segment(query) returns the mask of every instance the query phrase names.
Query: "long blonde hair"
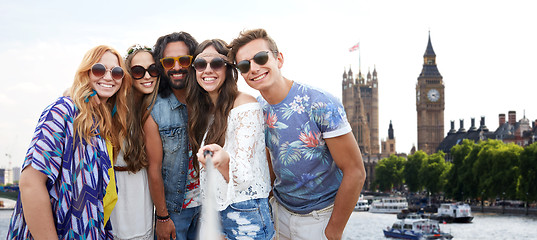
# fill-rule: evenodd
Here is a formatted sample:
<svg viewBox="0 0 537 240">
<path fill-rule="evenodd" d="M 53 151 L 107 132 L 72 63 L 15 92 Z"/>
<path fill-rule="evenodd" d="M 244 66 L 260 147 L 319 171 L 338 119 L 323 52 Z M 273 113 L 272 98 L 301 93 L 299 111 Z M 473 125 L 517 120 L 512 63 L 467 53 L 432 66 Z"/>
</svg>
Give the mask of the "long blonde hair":
<svg viewBox="0 0 537 240">
<path fill-rule="evenodd" d="M 148 166 L 147 153 L 146 155 L 145 147 L 143 126 L 150 114 L 152 108 L 157 96 L 160 80 L 160 76 L 158 76 L 155 83 L 155 87 L 152 93 L 143 95 L 141 102 L 137 102 L 135 98 L 135 93 L 136 89 L 132 88 L 128 97 L 128 105 L 130 109 L 127 122 L 128 126 L 128 130 L 124 148 L 124 159 L 127 165 L 128 170 L 134 173 L 143 168 Z M 128 49 L 125 64 L 131 74 L 130 68 L 133 67 L 131 63 L 134 56 L 140 52 L 147 52 L 153 55 L 152 49 L 146 46 L 134 45 Z"/>
<path fill-rule="evenodd" d="M 97 135 L 109 139 L 114 147 L 114 161 L 117 156 L 121 146 L 121 142 L 125 139 L 127 126 L 126 119 L 128 111 L 127 102 L 127 95 L 132 83 L 131 75 L 125 74 L 120 87 L 118 91 L 104 103 L 99 104 L 91 99 L 90 94 L 93 93 L 89 74 L 93 65 L 99 61 L 106 52 L 110 52 L 116 56 L 120 66 L 124 72 L 128 72 L 121 56 L 116 50 L 108 46 L 100 45 L 89 50 L 84 57 L 76 72 L 73 84 L 70 90 L 70 95 L 73 100 L 78 111 L 78 114 L 74 121 L 74 133 L 81 141 L 84 140 L 91 145 L 90 139 Z M 111 115 L 115 108 L 115 115 Z"/>
</svg>

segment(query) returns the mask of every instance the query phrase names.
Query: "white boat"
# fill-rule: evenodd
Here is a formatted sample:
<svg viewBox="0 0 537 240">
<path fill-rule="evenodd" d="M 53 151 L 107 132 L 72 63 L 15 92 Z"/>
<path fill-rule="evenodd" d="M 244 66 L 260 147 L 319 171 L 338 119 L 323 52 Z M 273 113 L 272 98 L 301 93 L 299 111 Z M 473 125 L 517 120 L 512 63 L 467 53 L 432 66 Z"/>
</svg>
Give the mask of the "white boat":
<svg viewBox="0 0 537 240">
<path fill-rule="evenodd" d="M 406 199 L 407 198 L 399 197 L 387 197 L 383 198 L 377 199 L 372 202 L 370 207 L 369 212 L 374 213 L 391 213 L 395 214 L 400 213 L 403 209 L 407 209 L 408 207 L 408 203 Z"/>
<path fill-rule="evenodd" d="M 413 239 L 417 240 L 422 239 L 451 239 L 454 237 L 450 234 L 441 231 L 438 221 L 428 219 L 414 218 L 405 218 L 407 219 L 398 220 L 390 227 L 385 230 L 383 230 L 385 237 L 404 239 Z"/>
<path fill-rule="evenodd" d="M 360 195 L 360 197 L 358 201 L 355 206 L 354 211 L 369 211 L 370 207 L 370 205 L 368 201 L 363 198 L 363 195 Z"/>
<path fill-rule="evenodd" d="M 471 208 L 468 204 L 459 202 L 457 203 L 445 203 L 441 204 L 437 211 L 437 214 L 430 215 L 430 218 L 440 221 L 449 223 L 453 222 L 458 223 L 469 223 L 473 220 L 473 216 L 471 212 Z"/>
</svg>

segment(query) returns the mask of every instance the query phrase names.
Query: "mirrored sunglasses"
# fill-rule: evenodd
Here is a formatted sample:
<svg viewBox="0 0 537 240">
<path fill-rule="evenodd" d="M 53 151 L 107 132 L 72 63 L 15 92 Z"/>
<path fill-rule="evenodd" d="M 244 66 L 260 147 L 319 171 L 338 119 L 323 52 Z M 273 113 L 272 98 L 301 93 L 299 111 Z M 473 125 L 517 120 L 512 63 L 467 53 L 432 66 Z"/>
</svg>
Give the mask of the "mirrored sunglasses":
<svg viewBox="0 0 537 240">
<path fill-rule="evenodd" d="M 159 74 L 158 70 L 155 64 L 151 64 L 147 69 L 139 65 L 134 65 L 136 66 L 131 67 L 131 74 L 132 78 L 136 80 L 144 78 L 144 77 L 147 71 L 151 77 L 157 77 Z"/>
<path fill-rule="evenodd" d="M 119 80 L 123 78 L 124 76 L 124 72 L 122 68 L 118 66 L 114 67 L 111 69 L 106 69 L 106 67 L 101 63 L 97 63 L 93 65 L 91 69 L 92 74 L 96 77 L 99 78 L 103 77 L 106 73 L 106 72 L 110 71 L 111 76 L 113 80 Z"/>
</svg>

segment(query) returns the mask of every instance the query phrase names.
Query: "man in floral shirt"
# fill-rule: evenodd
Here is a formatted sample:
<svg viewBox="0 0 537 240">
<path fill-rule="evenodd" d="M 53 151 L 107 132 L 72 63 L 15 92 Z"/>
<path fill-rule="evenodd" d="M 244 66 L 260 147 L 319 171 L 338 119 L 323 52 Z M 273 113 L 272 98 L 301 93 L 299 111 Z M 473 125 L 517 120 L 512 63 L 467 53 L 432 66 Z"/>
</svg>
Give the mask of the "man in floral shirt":
<svg viewBox="0 0 537 240">
<path fill-rule="evenodd" d="M 282 53 L 278 51 L 276 44 L 262 28 L 243 32 L 231 44 L 230 57 L 236 64 L 247 84 L 251 87 L 259 91 L 261 95 L 258 99 L 263 108 L 266 124 L 266 143 L 270 153 L 274 175 L 273 192 L 275 199 L 272 203 L 276 230 L 280 239 L 341 239 L 346 224 L 354 208 L 365 180 L 366 175 L 360 151 L 353 135 L 342 104 L 333 96 L 325 92 L 283 77 L 280 70 L 284 62 Z"/>
</svg>

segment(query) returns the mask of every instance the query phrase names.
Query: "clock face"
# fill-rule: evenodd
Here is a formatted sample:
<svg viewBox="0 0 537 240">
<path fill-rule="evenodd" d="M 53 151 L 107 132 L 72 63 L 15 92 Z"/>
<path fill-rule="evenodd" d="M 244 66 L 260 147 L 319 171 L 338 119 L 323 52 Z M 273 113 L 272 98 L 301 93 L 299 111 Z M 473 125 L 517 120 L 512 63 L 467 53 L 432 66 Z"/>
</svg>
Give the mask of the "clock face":
<svg viewBox="0 0 537 240">
<path fill-rule="evenodd" d="M 439 91 L 435 89 L 432 89 L 428 91 L 427 95 L 428 99 L 432 102 L 437 102 L 439 100 L 440 96 Z"/>
</svg>

